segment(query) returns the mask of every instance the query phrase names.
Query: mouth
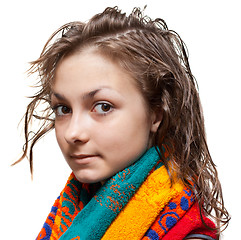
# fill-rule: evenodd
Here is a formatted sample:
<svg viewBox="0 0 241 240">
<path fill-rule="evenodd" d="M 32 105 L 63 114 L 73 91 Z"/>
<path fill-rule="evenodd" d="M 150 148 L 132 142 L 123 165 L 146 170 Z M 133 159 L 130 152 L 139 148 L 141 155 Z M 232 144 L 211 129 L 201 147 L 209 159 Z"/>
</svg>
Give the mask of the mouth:
<svg viewBox="0 0 241 240">
<path fill-rule="evenodd" d="M 74 154 L 70 155 L 70 158 L 79 164 L 83 164 L 84 165 L 89 163 L 99 156 L 100 155 L 84 154 Z"/>
</svg>

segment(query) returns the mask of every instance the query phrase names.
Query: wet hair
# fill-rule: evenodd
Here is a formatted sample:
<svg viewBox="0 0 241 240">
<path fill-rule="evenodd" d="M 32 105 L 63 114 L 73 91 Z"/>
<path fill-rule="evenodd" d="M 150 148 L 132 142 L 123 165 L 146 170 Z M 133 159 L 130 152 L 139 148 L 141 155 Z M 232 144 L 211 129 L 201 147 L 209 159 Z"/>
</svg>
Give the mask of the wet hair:
<svg viewBox="0 0 241 240">
<path fill-rule="evenodd" d="M 30 74 L 38 73 L 40 90 L 33 96 L 25 115 L 25 143 L 22 156 L 18 162 L 24 158 L 29 157 L 31 173 L 33 169 L 33 148 L 37 141 L 47 133 L 54 128 L 54 121 L 51 117 L 52 111 L 50 105 L 51 87 L 55 74 L 56 67 L 61 59 L 67 56 L 91 47 L 105 56 L 116 62 L 132 76 L 145 99 L 151 111 L 160 112 L 163 116 L 162 122 L 152 140 L 154 146 L 161 148 L 162 144 L 166 145 L 171 156 L 171 161 L 166 158 L 164 154 L 159 155 L 167 169 L 172 180 L 174 174 L 195 192 L 200 207 L 200 211 L 215 219 L 219 231 L 222 225 L 226 226 L 229 220 L 229 215 L 224 205 L 221 186 L 218 178 L 218 174 L 209 152 L 206 140 L 203 114 L 195 79 L 190 69 L 185 44 L 176 32 L 169 30 L 164 20 L 158 18 L 153 20 L 143 14 L 140 9 L 135 8 L 130 15 L 121 12 L 118 8 L 113 8 L 106 8 L 103 12 L 92 17 L 87 23 L 79 22 L 71 22 L 58 29 L 50 38 L 45 45 L 39 58 L 31 63 Z M 35 134 L 30 130 L 31 122 L 34 118 L 39 120 L 41 124 Z M 41 113 L 36 110 L 41 102 L 48 105 Z"/>
</svg>

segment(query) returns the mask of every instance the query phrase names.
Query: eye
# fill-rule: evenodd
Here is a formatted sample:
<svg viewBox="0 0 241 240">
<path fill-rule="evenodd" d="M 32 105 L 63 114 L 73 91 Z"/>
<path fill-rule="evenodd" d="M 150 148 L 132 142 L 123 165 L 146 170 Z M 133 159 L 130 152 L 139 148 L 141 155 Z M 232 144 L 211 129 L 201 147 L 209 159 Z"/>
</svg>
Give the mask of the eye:
<svg viewBox="0 0 241 240">
<path fill-rule="evenodd" d="M 108 113 L 112 111 L 113 110 L 113 106 L 111 104 L 107 103 L 100 103 L 96 104 L 93 110 L 93 112 L 98 112 L 96 113 L 101 114 L 103 115 Z"/>
<path fill-rule="evenodd" d="M 56 116 L 63 116 L 68 114 L 71 113 L 71 109 L 69 107 L 61 105 L 57 105 L 59 106 L 53 107 L 53 111 L 55 112 Z"/>
</svg>

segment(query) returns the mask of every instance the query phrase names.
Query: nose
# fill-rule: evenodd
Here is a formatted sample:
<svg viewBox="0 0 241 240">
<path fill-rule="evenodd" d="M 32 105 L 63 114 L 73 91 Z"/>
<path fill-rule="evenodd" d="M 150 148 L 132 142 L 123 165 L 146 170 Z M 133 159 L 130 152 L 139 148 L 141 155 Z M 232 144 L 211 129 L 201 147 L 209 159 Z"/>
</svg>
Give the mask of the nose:
<svg viewBox="0 0 241 240">
<path fill-rule="evenodd" d="M 87 120 L 85 116 L 81 116 L 80 114 L 72 114 L 71 118 L 69 122 L 65 131 L 65 140 L 70 144 L 81 143 L 85 143 L 89 141 L 89 133 L 87 125 Z"/>
</svg>

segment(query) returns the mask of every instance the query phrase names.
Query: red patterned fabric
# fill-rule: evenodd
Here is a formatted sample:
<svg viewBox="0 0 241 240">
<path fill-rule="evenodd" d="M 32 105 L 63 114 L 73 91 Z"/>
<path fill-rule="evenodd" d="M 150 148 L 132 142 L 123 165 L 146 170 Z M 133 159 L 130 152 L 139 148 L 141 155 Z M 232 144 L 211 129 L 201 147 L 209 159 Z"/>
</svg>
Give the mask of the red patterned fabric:
<svg viewBox="0 0 241 240">
<path fill-rule="evenodd" d="M 177 223 L 174 227 L 170 229 L 167 233 L 162 239 L 165 240 L 183 240 L 187 235 L 192 234 L 203 234 L 211 237 L 215 239 L 217 238 L 217 231 L 215 230 L 210 230 L 204 226 L 203 222 L 202 222 L 200 214 L 199 207 L 197 203 L 195 203 L 187 212 Z M 204 221 L 206 225 L 210 228 L 215 228 L 215 224 L 208 218 L 204 216 Z"/>
</svg>

